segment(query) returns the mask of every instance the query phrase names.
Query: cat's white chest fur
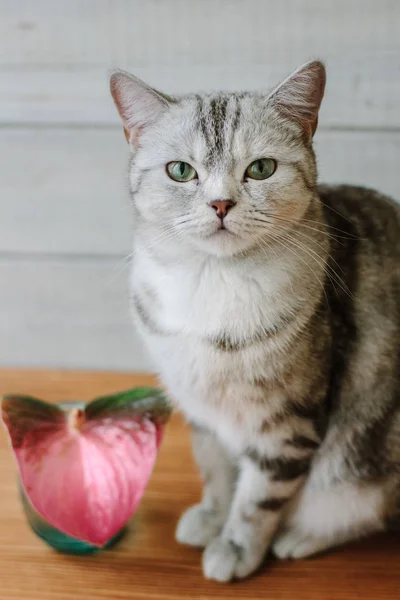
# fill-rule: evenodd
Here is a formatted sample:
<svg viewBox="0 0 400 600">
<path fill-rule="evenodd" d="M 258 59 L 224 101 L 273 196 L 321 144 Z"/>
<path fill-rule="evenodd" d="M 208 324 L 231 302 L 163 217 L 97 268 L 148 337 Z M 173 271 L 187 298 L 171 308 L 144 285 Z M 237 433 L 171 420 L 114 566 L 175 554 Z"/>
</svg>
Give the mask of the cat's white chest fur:
<svg viewBox="0 0 400 600">
<path fill-rule="evenodd" d="M 292 308 L 290 300 L 282 296 L 288 284 L 288 277 L 280 264 L 258 265 L 239 265 L 233 261 L 220 262 L 212 257 L 168 265 L 161 265 L 144 253 L 136 262 L 132 274 L 132 288 L 140 293 L 141 288 L 150 290 L 156 300 L 157 320 L 160 327 L 173 333 L 193 334 L 205 338 L 213 338 L 229 332 L 236 340 L 247 339 L 262 329 L 273 329 L 279 317 L 285 309 L 289 312 Z"/>
<path fill-rule="evenodd" d="M 169 392 L 189 419 L 216 430 L 221 438 L 229 438 L 231 446 L 235 441 L 231 428 L 237 429 L 237 445 L 251 433 L 257 420 L 256 411 L 245 410 L 247 402 L 256 401 L 258 392 L 252 383 L 260 374 L 265 377 L 268 372 L 267 364 L 276 344 L 275 340 L 251 343 L 260 333 L 274 329 L 280 315 L 291 310 L 290 301 L 281 302 L 281 290 L 288 278 L 278 267 L 251 269 L 251 276 L 243 269 L 232 264 L 224 265 L 208 260 L 164 266 L 144 253 L 136 260 L 132 275 L 132 288 L 150 313 L 159 333 L 142 328 L 145 342 L 163 382 L 167 385 Z M 238 352 L 218 349 L 218 340 L 227 338 L 244 345 Z"/>
</svg>

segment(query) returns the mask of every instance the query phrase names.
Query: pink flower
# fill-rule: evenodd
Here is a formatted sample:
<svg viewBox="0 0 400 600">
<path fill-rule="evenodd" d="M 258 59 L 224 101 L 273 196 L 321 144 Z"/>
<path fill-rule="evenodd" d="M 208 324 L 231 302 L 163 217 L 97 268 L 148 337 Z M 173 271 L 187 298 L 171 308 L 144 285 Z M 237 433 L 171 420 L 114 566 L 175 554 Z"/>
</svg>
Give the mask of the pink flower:
<svg viewBox="0 0 400 600">
<path fill-rule="evenodd" d="M 36 511 L 55 528 L 70 536 L 101 547 L 120 531 L 137 508 L 148 482 L 162 437 L 163 427 L 171 411 L 162 392 L 152 388 L 138 388 L 96 400 L 80 408 L 72 408 L 65 404 L 63 408 L 26 396 L 8 395 L 2 401 L 2 417 L 7 428 L 18 465 L 21 479 L 26 495 Z"/>
</svg>

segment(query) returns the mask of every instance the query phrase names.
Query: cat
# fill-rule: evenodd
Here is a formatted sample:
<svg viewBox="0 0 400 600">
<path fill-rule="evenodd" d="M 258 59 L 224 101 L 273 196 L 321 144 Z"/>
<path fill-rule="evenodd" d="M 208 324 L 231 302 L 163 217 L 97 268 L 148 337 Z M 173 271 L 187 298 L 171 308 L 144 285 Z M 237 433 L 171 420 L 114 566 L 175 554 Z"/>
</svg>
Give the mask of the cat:
<svg viewBox="0 0 400 600">
<path fill-rule="evenodd" d="M 120 70 L 111 76 L 111 90 L 131 149 L 130 182 L 135 223 L 131 283 L 133 309 L 145 343 L 163 384 L 191 424 L 194 453 L 205 485 L 202 501 L 182 515 L 176 534 L 178 542 L 203 548 L 204 577 L 223 582 L 248 576 L 258 569 L 269 550 L 279 558 L 302 558 L 400 523 L 400 206 L 373 190 L 348 186 L 319 186 L 312 143 L 325 86 L 325 67 L 320 61 L 311 61 L 301 67 L 271 92 L 194 94 L 172 99 Z"/>
</svg>

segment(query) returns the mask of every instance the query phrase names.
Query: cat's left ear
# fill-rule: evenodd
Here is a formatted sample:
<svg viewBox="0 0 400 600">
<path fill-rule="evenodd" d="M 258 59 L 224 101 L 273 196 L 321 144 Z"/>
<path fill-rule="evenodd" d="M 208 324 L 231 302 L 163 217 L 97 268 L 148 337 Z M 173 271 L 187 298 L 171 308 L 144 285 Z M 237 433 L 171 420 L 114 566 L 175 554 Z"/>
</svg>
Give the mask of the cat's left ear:
<svg viewBox="0 0 400 600">
<path fill-rule="evenodd" d="M 319 61 L 312 61 L 300 67 L 273 91 L 268 98 L 269 102 L 284 116 L 298 123 L 302 128 L 307 140 L 311 140 L 317 128 L 318 122 L 318 113 L 324 94 L 326 79 L 326 73 L 324 65 Z"/>
<path fill-rule="evenodd" d="M 155 121 L 163 111 L 167 109 L 172 100 L 166 96 L 153 89 L 139 79 L 130 74 L 123 71 L 116 71 L 111 75 L 110 84 L 110 90 L 118 111 L 123 123 L 125 135 L 128 142 L 134 146 L 137 146 L 141 132 Z"/>
</svg>

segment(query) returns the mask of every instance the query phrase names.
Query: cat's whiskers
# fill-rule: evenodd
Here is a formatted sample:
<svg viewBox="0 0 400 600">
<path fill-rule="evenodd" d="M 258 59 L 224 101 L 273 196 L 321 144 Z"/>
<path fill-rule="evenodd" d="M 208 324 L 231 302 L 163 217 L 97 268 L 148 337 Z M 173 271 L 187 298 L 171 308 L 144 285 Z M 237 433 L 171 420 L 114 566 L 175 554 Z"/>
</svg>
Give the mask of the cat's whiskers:
<svg viewBox="0 0 400 600">
<path fill-rule="evenodd" d="M 326 259 L 320 256 L 315 250 L 301 242 L 301 240 L 296 240 L 299 246 L 303 248 L 306 252 L 314 255 L 316 262 L 319 258 L 323 262 L 326 273 L 332 283 L 340 287 L 344 293 L 346 293 L 350 298 L 354 298 L 348 287 L 340 276 L 336 271 L 329 263 L 327 259 L 329 259 L 335 263 L 341 272 L 345 275 L 344 271 L 330 253 L 320 244 L 308 236 L 299 232 L 298 233 L 314 244 L 318 245 L 326 254 Z M 289 240 L 294 241 L 293 236 L 287 236 Z M 286 235 L 287 230 L 284 228 L 280 228 Z M 275 225 L 278 229 L 280 227 Z M 336 291 L 335 285 L 334 288 Z"/>
<path fill-rule="evenodd" d="M 139 254 L 144 254 L 144 249 L 137 247 L 125 257 L 120 260 L 115 266 L 113 270 L 113 274 L 107 283 L 107 285 L 111 285 L 115 280 L 118 276 L 119 277 L 128 267 L 129 269 L 135 256 Z M 152 244 L 147 244 L 148 248 L 152 249 L 156 244 L 161 243 L 168 241 L 170 236 L 173 240 L 173 233 L 175 233 L 171 227 L 166 231 L 162 232 L 158 237 L 154 238 Z"/>
<path fill-rule="evenodd" d="M 286 218 L 279 215 L 274 214 L 269 211 L 255 209 L 253 211 L 276 220 L 279 220 L 288 224 L 297 226 L 301 226 L 306 228 L 312 230 L 336 239 L 360 239 L 359 237 L 340 229 L 319 221 L 301 218 L 300 220 Z M 312 227 L 306 223 L 310 223 L 321 226 L 321 229 Z M 329 230 L 337 231 L 346 235 L 337 235 Z"/>
<path fill-rule="evenodd" d="M 330 264 L 326 261 L 325 268 L 330 279 L 330 280 L 338 286 L 351 298 L 353 297 L 348 287 L 340 276 Z M 303 232 L 296 230 L 296 234 L 300 235 L 311 243 L 321 248 L 326 255 L 338 268 L 345 276 L 345 274 L 343 270 L 333 256 L 328 252 L 326 248 L 312 237 Z M 258 218 L 252 218 L 258 222 L 265 222 L 286 235 L 292 242 L 294 238 L 290 234 L 291 229 L 283 227 L 283 226 L 273 222 L 273 220 L 266 220 Z M 317 252 L 308 246 L 304 246 L 304 252 L 311 253 L 317 257 L 316 259 L 323 259 Z M 297 241 L 299 245 L 303 246 L 300 240 Z"/>
<path fill-rule="evenodd" d="M 280 230 L 284 230 L 286 235 L 277 234 L 277 232 L 268 230 L 267 235 L 277 243 L 280 244 L 288 250 L 296 255 L 308 268 L 313 274 L 317 279 L 323 291 L 328 303 L 328 299 L 326 294 L 325 287 L 320 279 L 315 272 L 307 262 L 298 253 L 293 251 L 291 247 L 284 243 L 285 242 L 291 243 L 296 247 L 306 253 L 321 267 L 321 263 L 313 256 L 309 253 L 307 248 L 303 244 L 299 244 L 295 242 L 291 236 L 287 235 L 288 231 L 283 228 Z M 272 226 L 277 227 L 274 223 L 265 219 L 255 218 L 253 216 L 252 220 L 257 222 L 266 223 Z M 323 267 L 327 266 L 325 262 Z M 318 254 L 317 256 L 321 258 Z"/>
<path fill-rule="evenodd" d="M 151 249 L 152 249 L 161 244 L 175 240 L 181 237 L 181 231 L 174 227 L 169 227 L 168 229 L 163 231 L 157 236 L 152 239 L 152 243 L 146 246 Z"/>
<path fill-rule="evenodd" d="M 325 296 L 328 305 L 329 307 L 329 301 L 328 297 L 326 293 L 325 286 L 321 279 L 312 268 L 308 262 L 297 252 L 292 247 L 288 246 L 285 242 L 291 242 L 294 247 L 304 251 L 304 248 L 303 248 L 297 244 L 293 243 L 293 241 L 287 237 L 285 237 L 271 233 L 269 233 L 270 237 L 276 241 L 276 243 L 280 244 L 299 259 L 311 272 L 318 282 Z M 313 258 L 319 267 L 322 266 Z"/>
<path fill-rule="evenodd" d="M 336 271 L 329 263 L 328 261 L 323 259 L 316 251 L 311 248 L 307 247 L 299 240 L 297 240 L 300 246 L 303 246 L 305 251 L 314 255 L 316 262 L 319 258 L 324 263 L 326 275 L 327 275 L 332 283 L 335 290 L 337 293 L 336 287 L 338 286 L 349 298 L 353 299 L 353 296 L 348 287 L 340 276 Z M 331 255 L 327 254 L 327 258 L 334 260 Z"/>
<path fill-rule="evenodd" d="M 123 273 L 125 269 L 131 265 L 132 259 L 135 253 L 135 251 L 130 252 L 128 255 L 117 262 L 113 269 L 113 274 L 107 283 L 107 285 L 111 285 L 115 280 L 115 279 Z"/>
<path fill-rule="evenodd" d="M 325 207 L 346 221 L 351 224 L 351 220 L 346 217 L 341 213 L 332 207 L 327 204 L 323 202 L 321 198 L 319 198 L 320 203 Z"/>
<path fill-rule="evenodd" d="M 316 240 L 312 237 L 301 231 L 297 230 L 296 233 L 304 238 L 311 243 L 316 245 L 324 251 L 322 252 L 327 252 L 327 256 L 328 256 L 330 260 L 332 260 L 341 272 L 345 275 L 345 273 L 339 264 L 328 251 L 328 249 L 326 248 Z M 287 228 L 275 223 L 276 224 L 273 224 L 274 227 L 279 229 L 284 232 L 287 232 Z"/>
<path fill-rule="evenodd" d="M 294 245 L 301 250 L 310 256 L 320 267 L 322 266 L 324 270 L 326 275 L 331 282 L 337 293 L 336 286 L 340 287 L 342 291 L 346 294 L 351 298 L 353 297 L 350 291 L 346 285 L 341 278 L 325 259 L 320 256 L 319 254 L 309 247 L 306 246 L 299 240 L 294 239 L 291 235 L 285 235 L 285 240 Z"/>
<path fill-rule="evenodd" d="M 263 245 L 259 246 L 264 254 L 265 254 L 268 260 L 270 259 L 270 258 L 267 253 L 265 248 L 264 245 L 272 252 L 277 261 L 279 261 L 279 259 L 278 255 L 272 245 L 267 242 L 269 241 L 263 240 Z M 293 297 L 294 297 L 295 293 L 294 295 L 293 283 L 292 279 L 289 275 L 289 273 L 285 270 L 286 279 L 291 289 Z"/>
<path fill-rule="evenodd" d="M 191 215 L 187 214 L 185 215 L 180 215 L 180 217 L 173 221 L 173 228 L 180 233 L 188 233 L 192 232 L 198 228 L 195 217 Z"/>
</svg>

